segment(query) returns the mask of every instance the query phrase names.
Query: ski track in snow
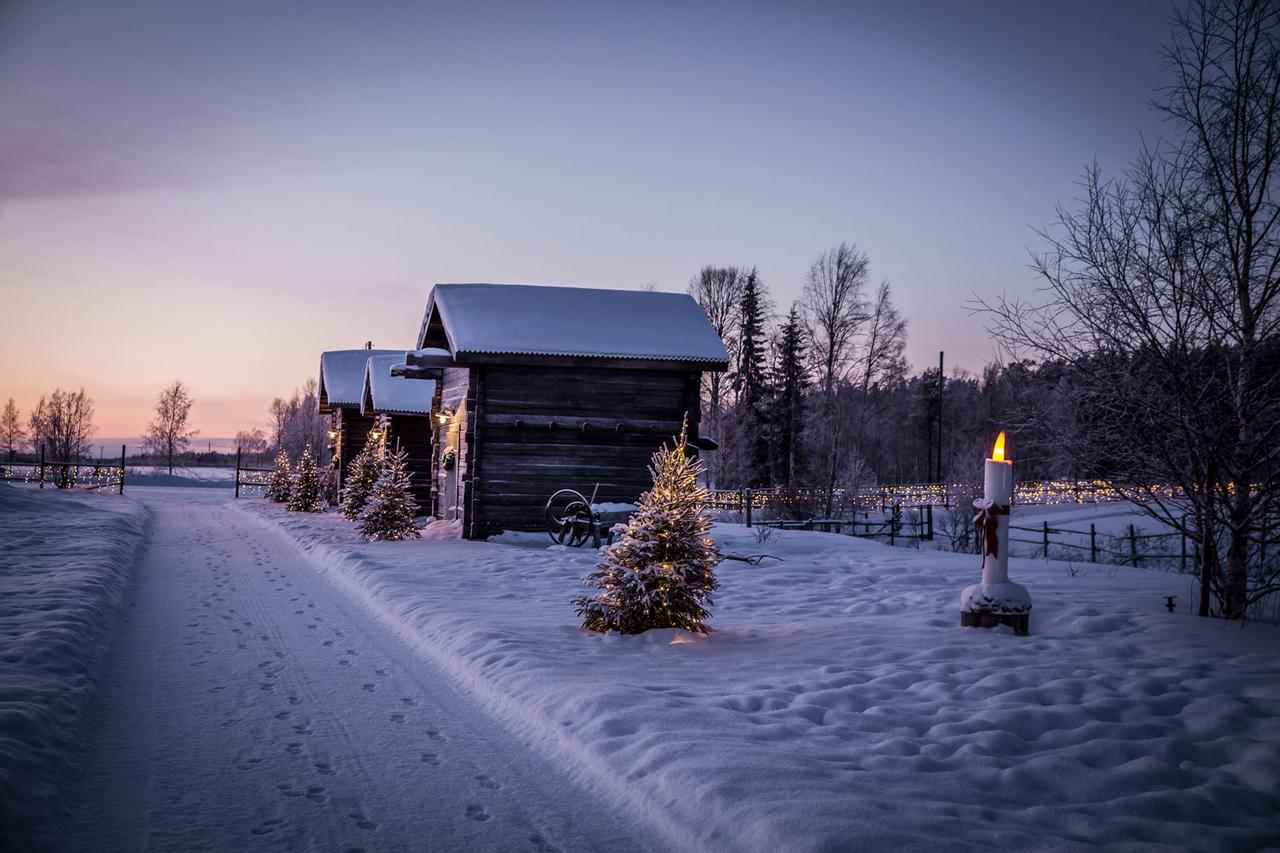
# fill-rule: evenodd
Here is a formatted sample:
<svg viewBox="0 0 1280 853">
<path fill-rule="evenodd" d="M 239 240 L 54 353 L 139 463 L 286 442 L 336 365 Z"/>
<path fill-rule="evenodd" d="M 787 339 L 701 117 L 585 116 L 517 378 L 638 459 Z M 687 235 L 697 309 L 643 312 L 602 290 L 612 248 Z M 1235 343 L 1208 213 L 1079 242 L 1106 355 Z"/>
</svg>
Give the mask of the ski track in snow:
<svg viewBox="0 0 1280 853">
<path fill-rule="evenodd" d="M 193 490 L 135 490 L 152 511 L 147 540 L 128 597 L 128 616 L 111 651 L 86 769 L 69 796 L 73 817 L 50 835 L 59 850 L 531 850 L 636 849 L 646 830 L 614 812 L 483 714 L 442 673 L 402 644 L 313 570 L 288 540 L 228 506 L 224 497 Z"/>
</svg>

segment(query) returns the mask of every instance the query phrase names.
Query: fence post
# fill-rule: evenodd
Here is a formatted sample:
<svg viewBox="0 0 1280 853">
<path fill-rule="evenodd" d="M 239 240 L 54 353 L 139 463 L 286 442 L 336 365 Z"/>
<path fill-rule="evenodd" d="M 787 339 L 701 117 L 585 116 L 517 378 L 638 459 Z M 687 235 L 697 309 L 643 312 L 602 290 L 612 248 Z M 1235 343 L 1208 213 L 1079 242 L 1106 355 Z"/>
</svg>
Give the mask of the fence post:
<svg viewBox="0 0 1280 853">
<path fill-rule="evenodd" d="M 1185 528 L 1185 517 L 1183 529 L 1180 532 L 1180 545 L 1181 549 L 1180 560 L 1180 572 L 1185 574 L 1187 561 L 1187 538 Z"/>
<path fill-rule="evenodd" d="M 927 512 L 927 539 L 931 541 L 934 539 L 933 510 L 933 505 L 929 504 L 926 508 Z"/>
<path fill-rule="evenodd" d="M 39 478 L 39 484 L 41 489 L 44 489 L 45 471 L 45 445 L 41 442 L 40 449 Z"/>
<path fill-rule="evenodd" d="M 890 545 L 895 545 L 896 535 L 900 512 L 900 504 L 894 503 L 893 510 L 890 520 Z"/>
<path fill-rule="evenodd" d="M 1043 526 L 1043 555 L 1044 559 L 1048 559 L 1049 555 L 1050 535 L 1048 522 L 1046 520 L 1042 522 Z"/>
<path fill-rule="evenodd" d="M 1138 567 L 1138 558 L 1135 526 L 1132 524 L 1129 525 L 1130 554 L 1131 556 L 1131 562 L 1134 567 Z"/>
<path fill-rule="evenodd" d="M 752 527 L 753 494 L 749 487 L 744 490 L 745 504 L 745 522 L 747 529 Z"/>
<path fill-rule="evenodd" d="M 235 484 L 234 489 L 234 498 L 238 499 L 240 488 L 241 458 L 242 449 L 239 447 L 237 448 L 236 459 Z"/>
<path fill-rule="evenodd" d="M 1090 563 L 1096 563 L 1097 561 L 1096 527 L 1094 523 L 1090 523 Z"/>
<path fill-rule="evenodd" d="M 122 444 L 120 464 L 120 478 L 118 494 L 122 496 L 124 493 L 126 464 L 125 466 L 126 454 L 126 446 Z"/>
</svg>

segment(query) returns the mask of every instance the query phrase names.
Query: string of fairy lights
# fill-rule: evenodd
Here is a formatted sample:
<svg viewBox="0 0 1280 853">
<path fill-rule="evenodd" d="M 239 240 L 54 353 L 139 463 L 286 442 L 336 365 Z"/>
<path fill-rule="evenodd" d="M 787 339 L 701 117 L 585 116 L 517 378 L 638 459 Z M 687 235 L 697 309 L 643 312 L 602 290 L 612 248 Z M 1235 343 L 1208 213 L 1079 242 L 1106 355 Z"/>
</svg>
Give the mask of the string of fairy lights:
<svg viewBox="0 0 1280 853">
<path fill-rule="evenodd" d="M 88 488 L 118 487 L 124 474 L 119 463 L 60 463 L 17 462 L 0 464 L 0 480 L 28 483 L 38 483 L 42 481 L 47 485 L 62 485 L 67 487 Z"/>
<path fill-rule="evenodd" d="M 1102 480 L 1048 481 L 1019 481 L 1014 486 L 1015 504 L 1049 506 L 1067 504 L 1084 504 L 1123 501 L 1169 500 L 1178 498 L 1181 493 L 1176 487 L 1164 485 L 1133 487 Z M 832 493 L 833 507 L 863 510 L 933 506 L 961 506 L 982 491 L 977 485 L 962 483 L 938 483 L 876 486 L 853 489 L 836 488 Z M 743 511 L 749 492 L 752 509 L 826 503 L 827 491 L 820 489 L 797 489 L 766 488 L 762 489 L 710 490 L 709 508 L 730 511 Z"/>
</svg>

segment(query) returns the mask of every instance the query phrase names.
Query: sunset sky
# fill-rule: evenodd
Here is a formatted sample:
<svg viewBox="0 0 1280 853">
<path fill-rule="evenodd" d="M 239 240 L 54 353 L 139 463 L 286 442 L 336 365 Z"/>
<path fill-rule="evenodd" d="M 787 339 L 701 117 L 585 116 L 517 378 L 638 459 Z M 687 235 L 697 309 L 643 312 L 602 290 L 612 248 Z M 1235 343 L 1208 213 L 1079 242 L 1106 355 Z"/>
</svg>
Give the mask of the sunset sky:
<svg viewBox="0 0 1280 853">
<path fill-rule="evenodd" d="M 324 348 L 412 346 L 430 284 L 439 281 L 496 281 L 680 290 L 705 263 L 756 265 L 781 310 L 798 296 L 808 265 L 822 249 L 849 240 L 870 254 L 873 279 L 888 278 L 909 325 L 909 358 L 921 368 L 946 349 L 950 363 L 976 370 L 993 355 L 981 325 L 962 308 L 971 293 L 1030 292 L 1028 253 L 1091 159 L 1113 174 L 1167 127 L 1147 105 L 1165 79 L 1159 48 L 1170 30 L 1165 2 L 808 4 L 542 4 L 347 2 L 87 2 L 0 0 L 0 272 L 5 322 L 0 341 L 0 401 L 13 395 L 23 411 L 53 387 L 84 387 L 96 401 L 99 436 L 137 436 L 161 387 L 180 377 L 196 395 L 195 425 L 211 438 L 267 422 L 267 405 L 313 375 Z"/>
</svg>

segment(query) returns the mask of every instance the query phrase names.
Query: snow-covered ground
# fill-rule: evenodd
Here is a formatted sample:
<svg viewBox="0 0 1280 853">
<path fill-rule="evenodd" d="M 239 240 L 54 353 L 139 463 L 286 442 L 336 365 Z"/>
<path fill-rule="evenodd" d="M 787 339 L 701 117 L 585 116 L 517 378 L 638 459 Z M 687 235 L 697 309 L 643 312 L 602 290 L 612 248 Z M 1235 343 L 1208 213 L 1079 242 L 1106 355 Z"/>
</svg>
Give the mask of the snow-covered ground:
<svg viewBox="0 0 1280 853">
<path fill-rule="evenodd" d="M 711 636 L 655 631 L 637 637 L 593 636 L 580 630 L 569 603 L 595 558 L 591 550 L 568 550 L 529 534 L 487 543 L 433 540 L 363 544 L 338 516 L 303 516 L 257 501 L 240 506 L 292 535 L 333 582 L 451 674 L 493 714 L 548 755 L 701 849 L 800 850 L 987 847 L 1057 848 L 1081 845 L 1238 849 L 1280 844 L 1280 630 L 1259 624 L 1242 629 L 1164 610 L 1164 594 L 1186 594 L 1186 576 L 1108 566 L 1070 573 L 1063 562 L 1013 559 L 1010 574 L 1030 588 L 1035 601 L 1031 638 L 958 627 L 958 594 L 979 572 L 973 556 L 895 548 L 831 533 L 781 532 L 762 545 L 742 526 L 718 525 L 714 534 L 727 552 L 780 555 L 757 567 L 725 561 Z"/>
<path fill-rule="evenodd" d="M 718 525 L 714 534 L 728 553 L 778 555 L 758 566 L 726 560 L 709 637 L 662 630 L 631 638 L 581 632 L 570 602 L 596 555 L 521 534 L 486 543 L 427 538 L 416 542 L 364 543 L 340 516 L 291 514 L 256 498 L 233 503 L 222 490 L 135 488 L 122 499 L 0 486 L 0 629 L 0 742 L 6 831 L 16 815 L 55 815 L 17 849 L 204 849 L 777 850 L 1140 847 L 1250 849 L 1280 844 L 1280 629 L 1230 626 L 1164 610 L 1164 593 L 1185 593 L 1186 576 L 1110 566 L 1070 573 L 1065 563 L 1014 558 L 1010 570 L 1035 596 L 1031 638 L 958 627 L 957 595 L 979 570 L 972 556 L 893 547 L 833 534 L 782 531 L 763 543 L 740 525 Z M 121 615 L 113 644 L 103 657 L 112 618 Z M 53 790 L 68 765 L 76 783 Z M 77 720 L 93 695 L 87 728 Z"/>
<path fill-rule="evenodd" d="M 0 484 L 0 849 L 13 849 L 5 841 L 51 820 L 60 806 L 59 790 L 69 772 L 86 711 L 99 688 L 104 649 L 116 629 L 135 554 L 143 536 L 145 510 L 135 501 L 106 495 Z"/>
</svg>

